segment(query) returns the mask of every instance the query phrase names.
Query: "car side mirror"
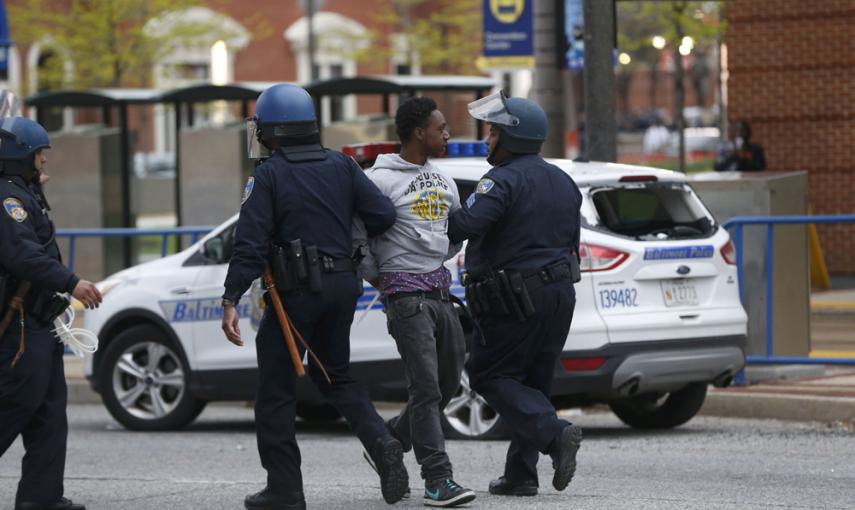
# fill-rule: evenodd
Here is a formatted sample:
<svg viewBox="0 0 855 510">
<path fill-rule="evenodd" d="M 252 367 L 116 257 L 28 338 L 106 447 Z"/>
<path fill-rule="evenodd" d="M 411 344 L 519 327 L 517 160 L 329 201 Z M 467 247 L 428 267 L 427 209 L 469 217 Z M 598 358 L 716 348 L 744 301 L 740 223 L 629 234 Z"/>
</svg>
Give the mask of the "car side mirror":
<svg viewBox="0 0 855 510">
<path fill-rule="evenodd" d="M 224 259 L 224 243 L 222 238 L 218 237 L 214 237 L 206 241 L 203 245 L 202 252 L 205 258 L 216 263 L 222 263 Z"/>
</svg>

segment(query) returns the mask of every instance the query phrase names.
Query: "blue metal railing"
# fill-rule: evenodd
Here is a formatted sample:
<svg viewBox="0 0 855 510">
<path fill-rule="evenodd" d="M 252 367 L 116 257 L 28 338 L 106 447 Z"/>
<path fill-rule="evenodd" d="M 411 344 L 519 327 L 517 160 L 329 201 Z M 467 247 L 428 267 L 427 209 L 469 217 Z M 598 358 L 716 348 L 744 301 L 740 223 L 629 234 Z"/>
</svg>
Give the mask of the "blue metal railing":
<svg viewBox="0 0 855 510">
<path fill-rule="evenodd" d="M 212 231 L 216 227 L 208 226 L 185 227 L 154 229 L 122 228 L 58 229 L 56 233 L 57 238 L 67 238 L 69 243 L 67 257 L 67 266 L 73 270 L 75 259 L 75 247 L 77 238 L 120 238 L 150 236 L 161 236 L 161 256 L 165 257 L 168 253 L 168 240 L 170 236 L 190 235 L 192 244 L 196 242 L 200 237 Z"/>
<path fill-rule="evenodd" d="M 766 306 L 765 314 L 766 318 L 766 355 L 747 355 L 747 363 L 752 364 L 822 364 L 855 365 L 855 358 L 831 358 L 784 356 L 774 356 L 773 351 L 773 300 L 774 280 L 773 276 L 774 268 L 774 225 L 798 225 L 836 223 L 855 223 L 855 215 L 839 215 L 797 216 L 756 216 L 734 217 L 723 223 L 724 228 L 732 229 L 732 239 L 736 252 L 736 256 L 740 296 L 744 304 L 743 273 L 743 255 L 744 225 L 766 225 L 765 268 Z"/>
</svg>

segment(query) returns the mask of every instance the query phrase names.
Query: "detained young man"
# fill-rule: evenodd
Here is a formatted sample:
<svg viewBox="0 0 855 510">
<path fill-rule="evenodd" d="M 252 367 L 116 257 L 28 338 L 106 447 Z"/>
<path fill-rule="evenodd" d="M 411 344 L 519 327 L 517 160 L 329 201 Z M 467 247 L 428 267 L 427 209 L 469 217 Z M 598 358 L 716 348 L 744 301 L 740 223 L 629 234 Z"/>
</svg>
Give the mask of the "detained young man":
<svg viewBox="0 0 855 510">
<path fill-rule="evenodd" d="M 452 178 L 431 164 L 430 158 L 441 156 L 446 148 L 449 137 L 446 120 L 431 98 L 411 98 L 399 106 L 395 120 L 397 133 L 402 143 L 400 154 L 381 154 L 366 174 L 394 204 L 397 212 L 396 223 L 384 233 L 368 240 L 358 221 L 354 228 L 354 243 L 369 248 L 360 267 L 361 275 L 381 292 L 385 306 L 389 333 L 393 336 L 405 367 L 409 398 L 406 406 L 399 415 L 388 422 L 389 428 L 407 450 L 412 446 L 425 483 L 424 502 L 426 506 L 451 507 L 474 501 L 476 493 L 457 484 L 453 479 L 452 465 L 446 452 L 440 414 L 459 387 L 465 354 L 464 334 L 455 309 L 450 299 L 451 273 L 442 264 L 459 251 L 461 245 L 451 246 L 447 237 L 448 214 L 460 208 L 459 193 Z"/>
</svg>

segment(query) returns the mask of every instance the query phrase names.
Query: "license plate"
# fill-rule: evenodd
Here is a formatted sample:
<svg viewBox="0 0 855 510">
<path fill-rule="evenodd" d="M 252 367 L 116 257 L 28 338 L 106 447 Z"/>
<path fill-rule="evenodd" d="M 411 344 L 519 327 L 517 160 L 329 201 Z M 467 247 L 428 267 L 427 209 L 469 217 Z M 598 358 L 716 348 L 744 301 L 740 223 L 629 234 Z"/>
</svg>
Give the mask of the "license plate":
<svg viewBox="0 0 855 510">
<path fill-rule="evenodd" d="M 672 280 L 666 280 L 661 282 L 661 286 L 665 305 L 669 307 L 690 306 L 695 306 L 699 304 L 698 295 L 694 284 L 688 279 L 676 279 Z"/>
</svg>

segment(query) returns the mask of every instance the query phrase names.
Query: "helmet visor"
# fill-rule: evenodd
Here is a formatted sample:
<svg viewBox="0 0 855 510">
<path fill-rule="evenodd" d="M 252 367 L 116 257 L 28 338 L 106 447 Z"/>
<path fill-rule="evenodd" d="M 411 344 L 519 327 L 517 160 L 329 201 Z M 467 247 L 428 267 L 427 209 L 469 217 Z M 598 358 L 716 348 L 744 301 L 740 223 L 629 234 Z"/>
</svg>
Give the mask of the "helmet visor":
<svg viewBox="0 0 855 510">
<path fill-rule="evenodd" d="M 247 152 L 248 158 L 254 160 L 267 158 L 271 156 L 271 151 L 261 143 L 261 128 L 254 117 L 246 120 Z"/>
<path fill-rule="evenodd" d="M 519 125 L 520 119 L 509 112 L 506 105 L 506 99 L 503 92 L 501 91 L 477 100 L 468 104 L 468 111 L 473 118 L 493 124 L 497 124 L 505 126 L 515 126 Z"/>
<path fill-rule="evenodd" d="M 5 89 L 0 89 L 0 118 L 20 116 L 21 106 L 20 101 L 14 93 Z"/>
</svg>

